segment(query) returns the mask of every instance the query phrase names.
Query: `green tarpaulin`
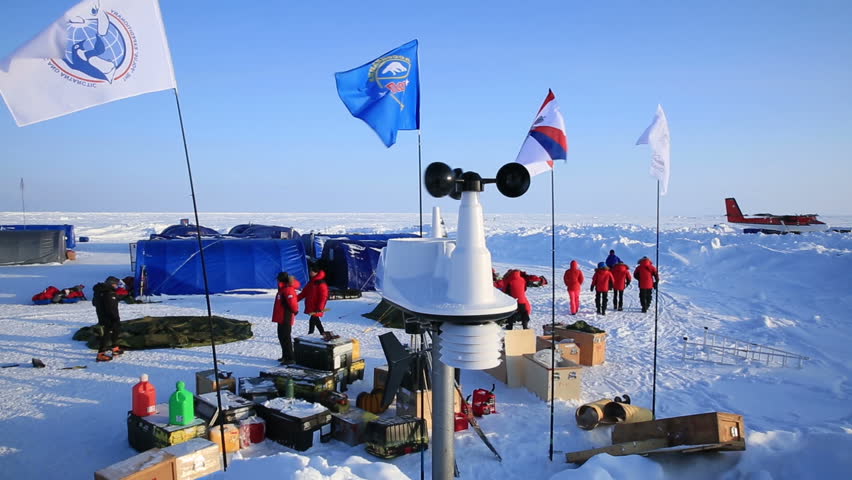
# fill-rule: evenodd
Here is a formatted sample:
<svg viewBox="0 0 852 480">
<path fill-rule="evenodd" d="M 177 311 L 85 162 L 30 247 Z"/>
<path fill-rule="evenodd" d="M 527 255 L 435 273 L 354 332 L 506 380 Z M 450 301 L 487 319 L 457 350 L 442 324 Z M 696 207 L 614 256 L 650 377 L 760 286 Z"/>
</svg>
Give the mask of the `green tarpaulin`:
<svg viewBox="0 0 852 480">
<path fill-rule="evenodd" d="M 207 316 L 173 316 L 169 317 L 145 317 L 121 322 L 121 331 L 118 342 L 119 346 L 128 350 L 163 348 L 192 347 L 210 345 L 210 330 Z M 253 336 L 251 322 L 212 316 L 213 329 L 216 345 L 248 339 Z M 87 346 L 92 349 L 98 349 L 102 327 L 98 325 L 82 328 L 75 333 L 72 339 L 86 342 Z"/>
</svg>

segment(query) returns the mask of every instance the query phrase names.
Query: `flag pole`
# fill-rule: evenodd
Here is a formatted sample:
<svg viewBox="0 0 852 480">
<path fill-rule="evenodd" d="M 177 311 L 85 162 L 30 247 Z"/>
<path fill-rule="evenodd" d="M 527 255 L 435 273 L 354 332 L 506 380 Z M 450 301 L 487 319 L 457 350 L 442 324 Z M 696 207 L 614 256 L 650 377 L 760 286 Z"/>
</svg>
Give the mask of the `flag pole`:
<svg viewBox="0 0 852 480">
<path fill-rule="evenodd" d="M 552 287 L 551 316 L 551 385 L 555 385 L 555 367 L 556 349 L 555 326 L 555 284 L 556 286 L 555 275 L 555 206 L 554 169 L 551 169 L 551 219 L 552 255 L 551 283 Z M 550 431 L 549 460 L 553 462 L 554 444 L 554 417 L 555 395 L 555 388 L 551 388 L 550 409 Z"/>
<path fill-rule="evenodd" d="M 177 88 L 173 89 L 175 97 L 177 109 L 182 136 L 191 193 L 196 229 L 196 234 L 204 288 L 213 360 L 214 377 L 218 386 L 219 373 L 214 331 L 208 279 L 203 245 L 201 237 L 201 232 L 196 199 L 189 155 L 184 126 Z M 221 438 L 223 465 L 224 470 L 227 470 L 228 464 L 224 446 L 225 444 L 225 437 L 223 420 L 224 416 L 220 415 L 218 420 Z M 219 413 L 223 411 L 222 408 L 221 389 L 216 388 L 217 405 Z"/>
<path fill-rule="evenodd" d="M 23 223 L 26 227 L 26 216 L 24 190 L 24 180 L 22 176 L 20 182 L 21 197 L 22 209 Z"/>
<path fill-rule="evenodd" d="M 421 131 L 418 127 L 418 172 L 417 181 L 419 196 L 419 211 L 420 233 L 420 237 L 423 238 L 423 191 L 421 179 L 422 173 L 422 152 L 421 135 Z M 436 228 L 433 224 L 432 229 Z"/>
<path fill-rule="evenodd" d="M 655 290 L 655 308 L 654 331 L 653 371 L 652 390 L 652 413 L 656 419 L 655 405 L 656 407 L 656 387 L 657 365 L 658 322 L 658 309 L 659 287 L 659 281 L 657 281 L 657 287 Z M 659 211 L 660 199 L 660 182 L 658 179 L 657 184 L 656 211 L 656 253 L 655 262 L 658 272 L 660 267 L 659 262 L 659 221 L 660 215 Z"/>
</svg>

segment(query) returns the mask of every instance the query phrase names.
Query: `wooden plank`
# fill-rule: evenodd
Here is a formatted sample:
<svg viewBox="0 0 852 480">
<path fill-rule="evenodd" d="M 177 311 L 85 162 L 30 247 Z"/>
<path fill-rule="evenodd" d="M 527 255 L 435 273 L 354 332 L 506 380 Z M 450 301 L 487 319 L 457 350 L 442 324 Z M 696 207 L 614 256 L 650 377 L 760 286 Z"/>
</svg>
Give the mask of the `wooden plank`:
<svg viewBox="0 0 852 480">
<path fill-rule="evenodd" d="M 617 424 L 612 431 L 612 440 L 613 444 L 644 440 L 654 438 L 668 439 L 668 446 L 691 445 L 704 445 L 709 444 L 745 442 L 745 431 L 742 416 L 735 414 L 719 412 L 708 413 L 662 419 L 645 422 Z"/>
<path fill-rule="evenodd" d="M 566 462 L 580 464 L 600 453 L 606 453 L 615 456 L 620 456 L 643 453 L 661 448 L 667 447 L 669 443 L 664 439 L 648 439 L 623 443 L 592 449 L 575 452 L 566 453 Z"/>
</svg>

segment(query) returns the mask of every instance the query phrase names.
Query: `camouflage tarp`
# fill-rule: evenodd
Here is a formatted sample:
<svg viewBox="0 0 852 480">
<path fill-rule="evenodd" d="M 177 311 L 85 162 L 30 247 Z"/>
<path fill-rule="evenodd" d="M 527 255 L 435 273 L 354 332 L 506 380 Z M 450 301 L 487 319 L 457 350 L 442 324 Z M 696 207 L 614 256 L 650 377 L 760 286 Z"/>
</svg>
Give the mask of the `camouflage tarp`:
<svg viewBox="0 0 852 480">
<path fill-rule="evenodd" d="M 210 345 L 210 330 L 207 316 L 173 316 L 169 317 L 145 317 L 121 322 L 121 332 L 117 343 L 123 348 L 129 350 L 161 348 L 192 347 Z M 212 316 L 213 328 L 216 344 L 223 344 L 248 339 L 253 336 L 250 322 Z M 75 334 L 72 339 L 86 342 L 87 346 L 97 350 L 102 329 L 100 325 L 80 328 Z"/>
</svg>

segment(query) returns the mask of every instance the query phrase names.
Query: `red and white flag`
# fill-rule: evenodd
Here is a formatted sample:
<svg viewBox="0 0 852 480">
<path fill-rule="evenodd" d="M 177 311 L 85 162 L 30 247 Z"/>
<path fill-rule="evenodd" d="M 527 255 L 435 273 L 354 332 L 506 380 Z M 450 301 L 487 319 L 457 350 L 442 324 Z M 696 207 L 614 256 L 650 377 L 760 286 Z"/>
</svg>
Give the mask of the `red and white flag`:
<svg viewBox="0 0 852 480">
<path fill-rule="evenodd" d="M 534 176 L 552 170 L 554 160 L 567 160 L 568 146 L 564 119 L 560 111 L 553 92 L 549 89 L 548 94 L 539 111 L 517 157 L 516 162 L 525 165 L 531 176 Z"/>
</svg>

